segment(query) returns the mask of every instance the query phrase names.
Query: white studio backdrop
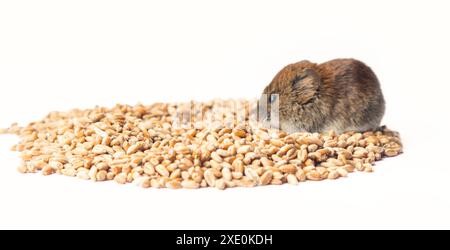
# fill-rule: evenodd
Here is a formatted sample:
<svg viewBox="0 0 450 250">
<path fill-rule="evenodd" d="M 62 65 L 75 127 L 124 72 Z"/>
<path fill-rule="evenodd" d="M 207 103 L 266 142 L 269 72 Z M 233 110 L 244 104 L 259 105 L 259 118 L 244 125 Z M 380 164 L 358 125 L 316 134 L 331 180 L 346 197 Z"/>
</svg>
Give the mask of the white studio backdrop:
<svg viewBox="0 0 450 250">
<path fill-rule="evenodd" d="M 13 136 L 0 136 L 0 228 L 224 228 L 254 229 L 315 228 L 450 228 L 449 165 L 446 159 L 449 121 L 449 92 L 448 65 L 450 37 L 448 30 L 450 4 L 445 1 L 160 1 L 0 1 L 0 127 L 6 127 L 15 121 L 22 125 L 41 118 L 51 111 L 114 105 L 119 102 L 129 104 L 224 98 L 256 98 L 283 65 L 305 59 L 318 63 L 345 56 L 362 60 L 374 70 L 380 80 L 387 106 L 383 124 L 401 133 L 405 152 L 402 156 L 377 162 L 374 174 L 355 174 L 335 182 L 308 183 L 304 185 L 218 191 L 209 189 L 196 191 L 142 190 L 133 186 L 124 187 L 111 183 L 92 183 L 61 176 L 19 175 L 15 169 L 19 162 L 17 154 L 8 150 L 18 140 Z M 147 216 L 142 216 L 137 210 L 145 209 Z M 113 217 L 120 210 L 121 218 Z M 264 220 L 268 214 L 273 218 Z"/>
</svg>

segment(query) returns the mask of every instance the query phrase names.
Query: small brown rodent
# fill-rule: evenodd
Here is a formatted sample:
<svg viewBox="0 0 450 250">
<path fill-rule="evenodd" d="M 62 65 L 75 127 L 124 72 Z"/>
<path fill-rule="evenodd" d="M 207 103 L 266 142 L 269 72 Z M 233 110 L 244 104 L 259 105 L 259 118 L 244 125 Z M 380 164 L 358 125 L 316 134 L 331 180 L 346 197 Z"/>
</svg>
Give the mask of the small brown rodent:
<svg viewBox="0 0 450 250">
<path fill-rule="evenodd" d="M 336 59 L 320 64 L 313 63 L 306 60 L 288 65 L 281 70 L 263 92 L 262 98 L 267 98 L 267 113 L 270 121 L 270 110 L 274 103 L 278 101 L 279 111 L 279 129 L 289 133 L 306 131 L 311 132 L 323 132 L 331 130 L 340 133 L 346 131 L 359 131 L 374 130 L 379 126 L 385 110 L 385 103 L 377 77 L 371 69 L 360 61 L 352 59 Z"/>
</svg>

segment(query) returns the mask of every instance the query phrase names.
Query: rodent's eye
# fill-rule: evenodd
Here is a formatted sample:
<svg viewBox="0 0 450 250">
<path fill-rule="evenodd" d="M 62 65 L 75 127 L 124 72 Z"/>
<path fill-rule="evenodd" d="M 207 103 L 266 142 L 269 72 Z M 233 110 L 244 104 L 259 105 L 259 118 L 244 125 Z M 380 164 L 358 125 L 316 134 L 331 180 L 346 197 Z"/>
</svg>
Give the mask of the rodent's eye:
<svg viewBox="0 0 450 250">
<path fill-rule="evenodd" d="M 270 103 L 274 103 L 277 99 L 278 98 L 278 94 L 271 94 L 270 97 Z"/>
</svg>

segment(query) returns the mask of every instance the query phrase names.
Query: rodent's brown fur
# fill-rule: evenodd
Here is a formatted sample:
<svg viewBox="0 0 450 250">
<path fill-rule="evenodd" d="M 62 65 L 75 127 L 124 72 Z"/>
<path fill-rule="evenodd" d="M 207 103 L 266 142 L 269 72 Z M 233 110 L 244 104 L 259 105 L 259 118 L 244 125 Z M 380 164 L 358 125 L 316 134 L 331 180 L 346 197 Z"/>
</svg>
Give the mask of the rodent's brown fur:
<svg viewBox="0 0 450 250">
<path fill-rule="evenodd" d="M 281 70 L 264 90 L 263 94 L 269 97 L 273 94 L 279 94 L 279 113 L 280 129 L 290 133 L 303 131 L 314 132 L 322 132 L 332 130 L 337 132 L 352 131 L 363 131 L 376 129 L 379 125 L 384 114 L 385 104 L 377 77 L 371 69 L 360 61 L 352 59 L 336 59 L 320 64 L 304 61 L 288 65 Z"/>
</svg>

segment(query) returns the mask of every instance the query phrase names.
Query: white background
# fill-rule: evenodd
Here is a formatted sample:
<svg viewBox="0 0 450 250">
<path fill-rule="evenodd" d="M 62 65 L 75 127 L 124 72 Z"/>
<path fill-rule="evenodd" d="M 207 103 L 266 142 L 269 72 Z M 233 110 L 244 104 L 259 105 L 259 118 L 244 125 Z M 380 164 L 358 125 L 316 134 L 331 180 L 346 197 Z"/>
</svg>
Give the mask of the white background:
<svg viewBox="0 0 450 250">
<path fill-rule="evenodd" d="M 77 228 L 232 229 L 371 228 L 450 228 L 449 98 L 449 1 L 166 1 L 16 1 L 0 1 L 0 128 L 17 121 L 22 125 L 41 118 L 51 111 L 92 107 L 96 105 L 111 106 L 116 103 L 149 104 L 158 101 L 206 100 L 213 98 L 252 98 L 257 96 L 280 68 L 286 64 L 304 59 L 319 62 L 341 57 L 354 57 L 367 63 L 378 74 L 387 103 L 387 110 L 383 123 L 401 132 L 405 154 L 376 163 L 374 174 L 356 173 L 336 181 L 302 183 L 298 186 L 276 186 L 218 191 L 214 189 L 190 190 L 167 190 L 141 189 L 132 185 L 122 186 L 112 183 L 95 183 L 62 176 L 21 175 L 15 170 L 19 163 L 19 155 L 8 150 L 18 139 L 9 135 L 0 137 L 0 228 Z"/>
</svg>

